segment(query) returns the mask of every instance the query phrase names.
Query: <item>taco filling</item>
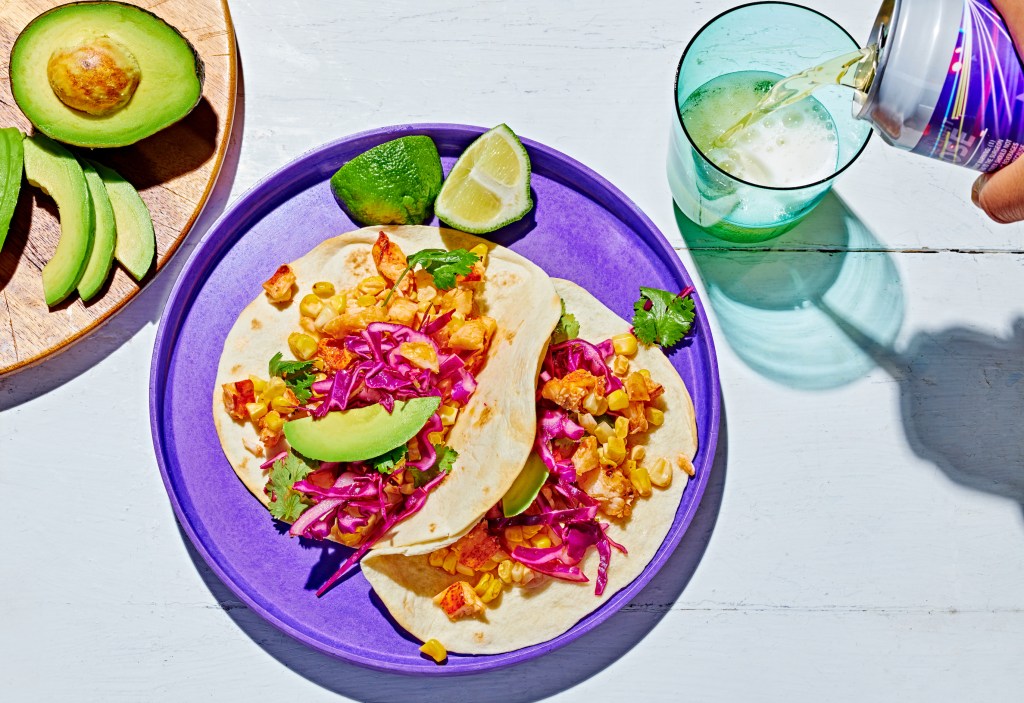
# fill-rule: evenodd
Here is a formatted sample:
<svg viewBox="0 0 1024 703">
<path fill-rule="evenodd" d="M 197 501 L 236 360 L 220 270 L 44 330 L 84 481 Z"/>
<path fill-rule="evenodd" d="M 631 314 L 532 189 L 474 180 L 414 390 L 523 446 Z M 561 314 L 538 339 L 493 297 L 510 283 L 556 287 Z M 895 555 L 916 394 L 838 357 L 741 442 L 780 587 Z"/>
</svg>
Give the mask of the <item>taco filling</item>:
<svg viewBox="0 0 1024 703">
<path fill-rule="evenodd" d="M 289 310 L 295 300 L 293 330 L 279 342 L 295 359 L 285 360 L 283 351 L 269 359 L 267 377 L 252 375 L 222 385 L 224 409 L 238 423 L 251 423 L 259 442 L 243 439 L 250 454 L 267 458 L 260 467 L 266 474 L 265 494 L 273 517 L 291 523 L 289 535 L 318 540 L 331 539 L 357 549 L 317 593 L 321 595 L 392 527 L 422 508 L 429 494 L 444 480 L 459 453 L 447 443 L 458 416 L 474 394 L 498 326 L 495 319 L 481 312 L 477 299 L 483 289 L 488 251 L 486 246 L 455 250 L 427 249 L 408 256 L 382 230 L 371 250 L 376 273 L 340 291 L 331 281 L 316 281 L 298 297 L 296 276 L 285 264 L 264 284 L 267 300 L 283 312 Z"/>
<path fill-rule="evenodd" d="M 628 545 L 617 542 L 608 535 L 610 524 L 624 526 L 652 493 L 669 487 L 677 470 L 693 477 L 694 470 L 687 451 L 663 456 L 646 451 L 650 433 L 664 423 L 667 409 L 662 397 L 666 388 L 637 362 L 637 338 L 630 331 L 593 343 L 575 337 L 573 316 L 564 314 L 544 357 L 537 395 L 537 432 L 534 451 L 547 471 L 540 474 L 541 487 L 525 510 L 510 510 L 508 495 L 461 539 L 428 555 L 429 565 L 458 578 L 435 595 L 432 601 L 452 620 L 475 617 L 494 606 L 505 589 L 516 587 L 536 588 L 547 579 L 575 582 L 595 581 L 594 593 L 601 597 L 607 586 L 614 553 L 628 554 Z M 583 561 L 592 550 L 598 555 L 596 568 L 590 576 L 584 572 Z"/>
</svg>

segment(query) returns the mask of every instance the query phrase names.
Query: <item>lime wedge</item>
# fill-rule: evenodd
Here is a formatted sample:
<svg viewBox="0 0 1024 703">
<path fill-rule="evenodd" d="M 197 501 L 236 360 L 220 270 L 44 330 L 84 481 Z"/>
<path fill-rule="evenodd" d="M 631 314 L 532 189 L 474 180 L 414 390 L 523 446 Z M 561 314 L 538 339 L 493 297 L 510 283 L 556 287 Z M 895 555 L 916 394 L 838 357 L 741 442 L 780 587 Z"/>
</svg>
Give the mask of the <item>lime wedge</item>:
<svg viewBox="0 0 1024 703">
<path fill-rule="evenodd" d="M 402 137 L 379 145 L 355 157 L 341 167 L 331 178 L 331 187 L 337 199 L 346 206 L 354 220 L 364 225 L 393 224 L 422 224 L 429 219 L 429 210 L 440 189 L 443 175 L 439 154 L 432 139 L 427 136 L 417 135 Z"/>
<path fill-rule="evenodd" d="M 478 234 L 491 232 L 520 219 L 533 207 L 530 191 L 530 162 L 526 150 L 510 128 L 502 124 L 478 137 L 460 157 L 444 182 L 433 207 L 439 219 L 451 226 L 466 232 Z"/>
</svg>

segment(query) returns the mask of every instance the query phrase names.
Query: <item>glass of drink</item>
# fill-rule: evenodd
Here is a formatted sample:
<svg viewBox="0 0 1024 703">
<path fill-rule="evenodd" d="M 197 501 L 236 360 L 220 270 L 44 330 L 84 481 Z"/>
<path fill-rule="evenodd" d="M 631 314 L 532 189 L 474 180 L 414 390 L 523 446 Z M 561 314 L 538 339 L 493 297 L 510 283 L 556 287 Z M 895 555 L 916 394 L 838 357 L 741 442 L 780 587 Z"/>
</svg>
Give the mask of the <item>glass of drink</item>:
<svg viewBox="0 0 1024 703">
<path fill-rule="evenodd" d="M 741 6 L 719 15 L 701 29 L 684 51 L 678 68 L 674 96 L 676 118 L 673 123 L 667 171 L 674 200 L 684 215 L 721 239 L 745 243 L 769 240 L 793 228 L 827 193 L 836 177 L 858 157 L 868 142 L 872 126 L 853 117 L 854 91 L 838 83 L 843 75 L 835 75 L 809 97 L 765 115 L 722 142 L 723 135 L 758 106 L 759 100 L 780 80 L 815 66 L 818 74 L 837 57 L 856 56 L 860 46 L 841 26 L 814 10 L 787 3 L 763 2 Z"/>
</svg>

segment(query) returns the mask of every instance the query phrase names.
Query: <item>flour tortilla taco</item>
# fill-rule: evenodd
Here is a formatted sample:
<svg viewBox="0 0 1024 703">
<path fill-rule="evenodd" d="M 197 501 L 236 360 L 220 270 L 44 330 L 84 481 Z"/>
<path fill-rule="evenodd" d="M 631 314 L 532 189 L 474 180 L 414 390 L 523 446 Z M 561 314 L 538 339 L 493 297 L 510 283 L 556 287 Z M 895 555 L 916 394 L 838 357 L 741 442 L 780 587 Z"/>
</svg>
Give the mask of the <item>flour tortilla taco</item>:
<svg viewBox="0 0 1024 703">
<path fill-rule="evenodd" d="M 213 395 L 213 417 L 227 461 L 246 487 L 278 519 L 291 524 L 290 535 L 333 540 L 357 549 L 321 592 L 373 546 L 394 552 L 446 543 L 461 537 L 512 484 L 531 449 L 535 432 L 533 396 L 543 350 L 560 314 L 559 300 L 549 277 L 534 264 L 507 249 L 462 232 L 423 226 L 370 227 L 329 239 L 296 261 L 278 267 L 255 300 L 243 310 L 225 340 Z"/>
<path fill-rule="evenodd" d="M 443 544 L 422 544 L 401 554 L 372 553 L 362 562 L 363 573 L 397 622 L 433 651 L 429 640 L 436 640 L 449 651 L 472 654 L 495 654 L 537 644 L 561 634 L 637 577 L 652 559 L 667 534 L 690 476 L 697 445 L 694 409 L 687 388 L 660 348 L 638 345 L 629 324 L 580 287 L 566 281 L 554 281 L 566 311 L 543 358 L 536 398 L 536 445 L 513 489 L 500 501 L 490 501 L 487 513 L 464 534 Z M 467 485 L 464 500 L 485 500 Z"/>
</svg>

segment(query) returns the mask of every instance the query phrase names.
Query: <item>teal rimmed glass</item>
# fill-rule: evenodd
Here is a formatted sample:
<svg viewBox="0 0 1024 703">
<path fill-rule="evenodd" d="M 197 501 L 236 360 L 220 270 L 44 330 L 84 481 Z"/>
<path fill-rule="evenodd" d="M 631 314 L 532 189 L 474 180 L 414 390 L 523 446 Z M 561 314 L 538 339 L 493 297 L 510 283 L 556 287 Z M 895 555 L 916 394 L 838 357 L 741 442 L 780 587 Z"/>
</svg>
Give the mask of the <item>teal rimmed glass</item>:
<svg viewBox="0 0 1024 703">
<path fill-rule="evenodd" d="M 692 141 L 678 109 L 695 90 L 716 77 L 739 71 L 767 71 L 785 77 L 861 47 L 843 28 L 819 12 L 791 3 L 761 2 L 737 7 L 716 17 L 701 29 L 686 48 L 678 66 L 673 97 L 675 117 L 673 121 L 668 162 L 668 176 L 673 197 L 683 215 L 721 239 L 744 243 L 765 241 L 783 234 L 801 221 L 830 189 L 835 178 L 854 162 L 865 147 L 872 132 L 869 123 L 855 119 L 852 113 L 853 90 L 839 85 L 818 89 L 813 96 L 828 110 L 836 126 L 839 150 L 835 171 L 825 179 L 795 187 L 771 187 L 758 185 L 733 177 L 713 164 Z"/>
</svg>

